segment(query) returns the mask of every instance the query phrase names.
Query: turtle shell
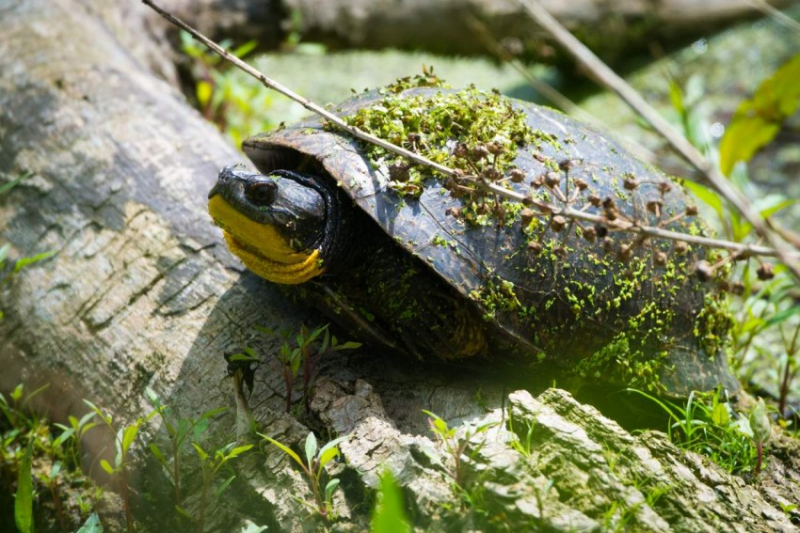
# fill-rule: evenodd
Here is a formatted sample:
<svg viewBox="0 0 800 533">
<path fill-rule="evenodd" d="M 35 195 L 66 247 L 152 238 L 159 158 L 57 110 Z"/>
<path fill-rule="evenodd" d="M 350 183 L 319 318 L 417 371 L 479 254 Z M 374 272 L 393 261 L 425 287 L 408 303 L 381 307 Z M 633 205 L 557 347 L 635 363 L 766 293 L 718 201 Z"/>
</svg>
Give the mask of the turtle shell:
<svg viewBox="0 0 800 533">
<path fill-rule="evenodd" d="M 723 346 L 729 324 L 718 293 L 694 274 L 694 265 L 705 258 L 705 249 L 661 240 L 643 240 L 629 233 L 612 231 L 602 224 L 578 223 L 533 209 L 534 213 L 511 206 L 501 218 L 489 216 L 474 224 L 459 216 L 473 201 L 455 193 L 440 177 L 428 176 L 419 196 L 399 193 L 385 162 L 368 156 L 366 144 L 332 128 L 318 117 L 300 123 L 247 139 L 242 148 L 260 171 L 301 166 L 311 158 L 390 236 L 477 307 L 505 341 L 496 350 L 521 353 L 533 364 L 548 362 L 579 376 L 602 381 L 606 379 L 657 392 L 685 393 L 690 390 L 707 390 L 719 384 L 737 390 L 738 384 L 727 371 Z M 518 144 L 513 165 L 524 173 L 522 180 L 501 179 L 503 187 L 558 207 L 568 198 L 572 208 L 607 217 L 619 216 L 646 224 L 697 234 L 704 230 L 695 216 L 686 215 L 687 199 L 680 186 L 652 167 L 637 160 L 612 139 L 552 109 L 503 97 L 484 95 L 499 99 L 521 114 L 537 140 Z M 356 96 L 333 109 L 340 117 L 352 117 L 360 110 L 384 105 L 384 95 L 374 92 Z M 436 95 L 456 93 L 434 88 L 416 88 L 399 93 L 398 98 L 433 99 Z M 461 140 L 455 138 L 447 146 L 453 151 Z"/>
</svg>

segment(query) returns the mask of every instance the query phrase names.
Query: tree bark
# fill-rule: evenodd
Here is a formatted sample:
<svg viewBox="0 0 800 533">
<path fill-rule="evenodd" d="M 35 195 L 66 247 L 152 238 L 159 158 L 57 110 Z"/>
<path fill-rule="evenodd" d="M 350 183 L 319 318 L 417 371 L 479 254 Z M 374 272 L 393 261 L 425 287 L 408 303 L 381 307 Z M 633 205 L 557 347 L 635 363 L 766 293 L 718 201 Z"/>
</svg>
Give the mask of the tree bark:
<svg viewBox="0 0 800 533">
<path fill-rule="evenodd" d="M 220 166 L 244 161 L 172 86 L 154 76 L 141 57 L 158 57 L 158 44 L 140 36 L 138 55 L 126 45 L 134 40 L 121 25 L 123 40 L 105 21 L 124 17 L 133 28 L 143 27 L 143 6 L 108 7 L 100 14 L 74 0 L 0 2 L 0 24 L 4 37 L 0 44 L 0 129 L 2 133 L 0 167 L 4 182 L 29 171 L 32 175 L 3 198 L 0 208 L 0 233 L 19 257 L 49 250 L 58 252 L 51 260 L 22 271 L 2 296 L 6 317 L 0 325 L 0 345 L 4 366 L 0 380 L 5 391 L 20 379 L 52 383 L 49 394 L 40 398 L 50 406 L 68 411 L 80 408 L 82 398 L 99 398 L 115 412 L 142 413 L 142 391 L 149 385 L 175 401 L 177 409 L 198 409 L 210 402 L 227 403 L 220 380 L 225 374 L 223 352 L 241 348 L 254 322 L 293 329 L 306 317 L 270 287 L 249 275 L 229 256 L 205 210 L 206 197 Z"/>
<path fill-rule="evenodd" d="M 137 4 L 96 8 L 76 0 L 0 0 L 0 173 L 3 182 L 32 173 L 0 201 L 0 236 L 18 257 L 51 250 L 55 257 L 23 270 L 0 295 L 0 306 L 7 315 L 0 325 L 0 391 L 5 393 L 22 381 L 30 391 L 44 383 L 50 387 L 36 399 L 38 408 L 57 421 L 86 411 L 82 399 L 89 399 L 125 422 L 152 410 L 142 396 L 151 387 L 178 416 L 189 417 L 223 405 L 238 409 L 222 355 L 250 346 L 267 355 L 258 370 L 250 403 L 258 429 L 287 444 L 301 446 L 309 428 L 283 412 L 284 396 L 280 365 L 273 356 L 282 340 L 253 334 L 254 324 L 295 333 L 303 320 L 318 323 L 316 315 L 292 304 L 279 290 L 246 272 L 226 251 L 205 210 L 206 196 L 221 166 L 243 160 L 167 81 L 171 68 L 163 65 L 160 41 L 137 29 L 147 28 L 145 11 Z M 322 360 L 308 416 L 319 436 L 352 434 L 340 447 L 347 462 L 334 465 L 330 472 L 344 480 L 334 499 L 341 529 L 364 530 L 369 522 L 369 495 L 383 469 L 389 467 L 400 482 L 416 523 L 422 528 L 489 527 L 502 515 L 509 528 L 601 530 L 629 520 L 648 531 L 696 531 L 707 521 L 716 530 L 792 530 L 780 504 L 797 498 L 796 487 L 788 482 L 773 495 L 763 494 L 696 456 L 678 451 L 658 433 L 635 437 L 562 392 L 552 391 L 535 400 L 526 391 L 507 396 L 502 383 L 447 366 L 422 366 L 365 350 L 355 355 L 340 353 Z M 208 518 L 210 526 L 230 531 L 247 516 L 280 531 L 311 531 L 323 526 L 297 499 L 312 499 L 306 481 L 280 451 L 267 447 L 266 458 L 255 453 L 242 460 L 234 500 Z M 454 427 L 465 421 L 453 438 L 469 442 L 462 454 L 451 454 L 428 436 L 428 420 L 421 409 L 433 410 Z M 508 427 L 507 401 L 522 439 L 522 427 L 533 427 L 534 451 L 520 452 Z M 797 479 L 796 454 L 785 444 L 785 458 L 773 461 L 774 475 Z M 653 476 L 671 488 L 656 503 L 641 483 Z M 223 439 L 233 440 L 237 417 L 229 414 L 214 422 Z M 99 455 L 107 441 L 84 442 L 90 456 Z M 144 521 L 167 516 L 173 508 L 142 514 Z M 482 508 L 468 488 L 481 488 Z M 199 506 L 196 496 L 187 498 L 186 507 Z M 584 478 L 587 493 L 573 484 Z M 145 484 L 137 492 L 160 490 Z M 239 401 L 241 420 L 249 417 Z M 464 495 L 473 497 L 467 510 Z"/>
</svg>

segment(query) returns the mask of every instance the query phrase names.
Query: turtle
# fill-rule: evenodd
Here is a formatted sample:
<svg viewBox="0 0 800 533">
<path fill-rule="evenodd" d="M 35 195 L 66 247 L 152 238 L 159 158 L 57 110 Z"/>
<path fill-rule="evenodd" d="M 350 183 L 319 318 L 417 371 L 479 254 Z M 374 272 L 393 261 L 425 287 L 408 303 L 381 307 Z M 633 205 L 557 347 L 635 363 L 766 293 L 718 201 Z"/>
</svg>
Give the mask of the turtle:
<svg viewBox="0 0 800 533">
<path fill-rule="evenodd" d="M 694 234 L 707 231 L 680 183 L 634 157 L 613 139 L 555 110 L 472 87 L 459 90 L 407 79 L 379 90 L 362 92 L 332 109 L 349 123 L 456 170 L 448 177 L 357 139 L 317 116 L 251 137 L 241 146 L 256 170 L 237 164 L 223 168 L 209 196 L 209 211 L 231 250 L 252 272 L 272 282 L 292 287 L 365 341 L 421 360 L 506 368 L 516 373 L 632 387 L 675 396 L 721 386 L 733 392 L 740 387 L 727 368 L 725 350 L 731 319 L 726 310 L 723 268 L 712 269 L 713 251 L 681 241 L 650 238 L 620 229 L 613 220 Z M 564 215 L 564 208 L 594 216 L 594 222 Z"/>
</svg>

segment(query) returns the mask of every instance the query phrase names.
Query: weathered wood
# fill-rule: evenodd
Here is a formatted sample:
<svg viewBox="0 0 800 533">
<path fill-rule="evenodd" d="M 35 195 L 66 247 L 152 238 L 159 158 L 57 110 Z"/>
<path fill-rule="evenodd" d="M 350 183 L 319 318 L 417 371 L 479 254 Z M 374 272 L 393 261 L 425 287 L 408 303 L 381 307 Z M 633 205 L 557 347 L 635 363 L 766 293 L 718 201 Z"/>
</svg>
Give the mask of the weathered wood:
<svg viewBox="0 0 800 533">
<path fill-rule="evenodd" d="M 178 409 L 192 411 L 214 403 L 224 405 L 229 401 L 223 352 L 241 348 L 254 322 L 294 328 L 303 316 L 274 290 L 249 275 L 240 276 L 241 266 L 229 256 L 205 210 L 205 199 L 220 166 L 244 160 L 171 86 L 160 80 L 122 43 L 133 39 L 121 25 L 117 29 L 127 35 L 120 41 L 103 21 L 122 14 L 109 9 L 102 19 L 78 1 L 9 1 L 0 4 L 0 26 L 5 37 L 0 42 L 0 170 L 4 183 L 27 171 L 34 174 L 1 200 L 0 233 L 19 257 L 53 249 L 58 254 L 47 262 L 23 271 L 3 296 L 2 305 L 8 316 L 0 325 L 0 352 L 3 360 L 2 387 L 5 391 L 20 379 L 53 383 L 43 401 L 64 411 L 80 409 L 82 398 L 96 398 L 115 412 L 140 413 L 143 387 L 152 386 Z M 142 11 L 126 15 L 132 28 L 141 27 Z M 143 49 L 150 53 L 158 49 L 153 41 Z"/>
</svg>

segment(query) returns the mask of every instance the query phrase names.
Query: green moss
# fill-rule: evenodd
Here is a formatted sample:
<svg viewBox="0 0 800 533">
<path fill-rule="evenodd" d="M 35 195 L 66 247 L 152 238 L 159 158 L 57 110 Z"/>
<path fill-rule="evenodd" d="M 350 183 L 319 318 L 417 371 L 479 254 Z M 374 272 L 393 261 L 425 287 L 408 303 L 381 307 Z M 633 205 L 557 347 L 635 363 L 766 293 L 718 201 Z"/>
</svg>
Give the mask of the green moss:
<svg viewBox="0 0 800 533">
<path fill-rule="evenodd" d="M 730 311 L 727 296 L 717 293 L 707 293 L 704 299 L 704 306 L 695 319 L 693 334 L 698 344 L 708 357 L 713 357 L 719 354 L 728 341 L 729 333 L 734 324 Z"/>
<path fill-rule="evenodd" d="M 381 91 L 383 97 L 377 102 L 343 118 L 349 124 L 469 176 L 481 175 L 485 179 L 502 183 L 516 167 L 513 163 L 519 146 L 546 143 L 561 147 L 554 135 L 531 129 L 524 111 L 514 107 L 511 101 L 494 92 L 486 93 L 471 87 L 460 91 L 421 95 L 401 94 L 400 89 L 421 86 L 411 82 L 404 82 Z M 497 219 L 501 221 L 512 220 L 519 209 L 510 202 L 495 203 L 492 197 L 487 202 L 487 191 L 467 181 L 458 183 L 427 168 L 409 163 L 403 158 L 373 145 L 363 144 L 364 150 L 374 167 L 388 169 L 391 188 L 402 196 L 419 197 L 433 179 L 452 194 L 467 199 L 461 216 L 472 225 L 486 225 Z"/>
<path fill-rule="evenodd" d="M 520 302 L 516 295 L 513 282 L 497 278 L 487 279 L 487 281 L 477 290 L 471 291 L 469 295 L 471 299 L 480 303 L 485 311 L 484 318 L 488 320 L 497 318 L 498 313 L 511 311 L 520 313 L 524 316 L 528 311 Z"/>
</svg>

